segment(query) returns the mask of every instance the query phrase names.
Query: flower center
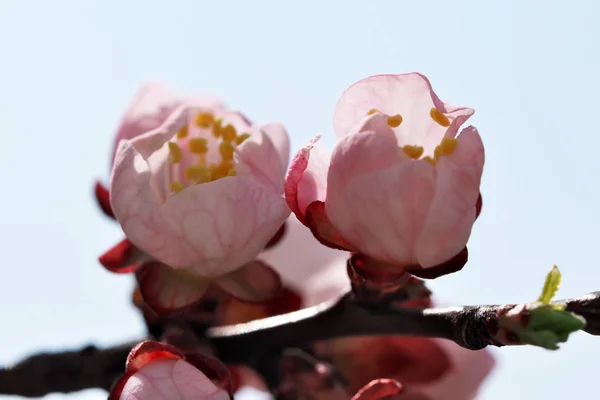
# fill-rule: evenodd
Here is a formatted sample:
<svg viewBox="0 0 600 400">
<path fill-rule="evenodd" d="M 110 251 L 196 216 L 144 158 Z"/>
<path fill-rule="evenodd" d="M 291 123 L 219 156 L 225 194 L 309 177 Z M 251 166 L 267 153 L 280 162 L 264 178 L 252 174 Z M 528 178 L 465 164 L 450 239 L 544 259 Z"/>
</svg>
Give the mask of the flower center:
<svg viewBox="0 0 600 400">
<path fill-rule="evenodd" d="M 433 156 L 426 156 L 421 159 L 429 162 L 435 166 L 440 157 L 452 154 L 458 144 L 458 139 L 449 137 L 443 137 L 439 145 L 435 147 Z M 450 119 L 442 112 L 438 109 L 434 107 L 429 112 L 431 119 L 439 125 L 445 128 L 449 127 L 451 123 Z M 422 146 L 414 145 L 404 145 L 401 150 L 410 158 L 417 160 L 421 158 L 424 153 L 424 149 Z M 403 117 L 399 114 L 391 116 L 387 116 L 387 124 L 392 128 L 397 128 L 403 123 Z M 374 108 L 368 111 L 367 115 L 372 115 L 376 113 L 382 113 L 378 110 Z"/>
<path fill-rule="evenodd" d="M 173 177 L 180 177 L 180 164 L 187 164 L 183 171 L 183 182 L 175 178 L 170 184 L 172 192 L 177 193 L 189 186 L 210 182 L 229 176 L 236 176 L 236 171 L 233 159 L 235 148 L 244 142 L 251 135 L 247 133 L 238 134 L 235 127 L 231 124 L 223 125 L 223 118 L 217 118 L 210 112 L 204 111 L 197 113 L 193 121 L 179 130 L 174 137 L 173 141 L 168 142 L 169 157 L 173 167 Z M 218 154 L 208 163 L 209 142 L 218 144 Z M 203 132 L 207 137 L 201 137 Z M 191 163 L 189 160 L 191 155 Z"/>
</svg>

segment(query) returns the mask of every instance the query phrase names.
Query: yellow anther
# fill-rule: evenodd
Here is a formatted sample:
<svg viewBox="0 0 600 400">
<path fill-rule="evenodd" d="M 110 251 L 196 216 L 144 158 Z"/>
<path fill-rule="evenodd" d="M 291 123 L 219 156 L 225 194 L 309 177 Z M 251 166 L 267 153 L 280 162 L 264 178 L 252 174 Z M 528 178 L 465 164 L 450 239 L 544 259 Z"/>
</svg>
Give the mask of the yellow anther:
<svg viewBox="0 0 600 400">
<path fill-rule="evenodd" d="M 436 160 L 441 156 L 442 152 L 442 150 L 441 145 L 439 145 L 435 147 L 434 152 L 434 157 Z"/>
<path fill-rule="evenodd" d="M 185 180 L 196 183 L 201 183 L 206 182 L 210 180 L 210 173 L 209 169 L 203 166 L 193 166 L 191 167 L 185 168 L 184 173 Z"/>
<path fill-rule="evenodd" d="M 230 141 L 224 141 L 220 143 L 219 147 L 219 151 L 223 160 L 225 161 L 229 161 L 233 160 L 234 148 Z"/>
<path fill-rule="evenodd" d="M 410 158 L 415 159 L 419 159 L 423 153 L 424 152 L 424 148 L 420 146 L 407 145 L 402 148 L 402 149 L 406 155 Z"/>
<path fill-rule="evenodd" d="M 234 176 L 230 174 L 233 169 L 233 174 L 235 174 L 235 167 L 231 161 L 224 161 L 217 165 L 211 164 L 210 168 L 211 172 L 211 181 L 217 180 L 227 176 Z"/>
<path fill-rule="evenodd" d="M 196 119 L 196 125 L 203 128 L 208 128 L 212 126 L 214 122 L 214 115 L 208 112 L 201 112 L 197 114 Z"/>
<path fill-rule="evenodd" d="M 218 138 L 219 137 L 221 136 L 222 126 L 222 118 L 218 118 L 214 120 L 212 131 L 213 135 Z"/>
<path fill-rule="evenodd" d="M 181 182 L 176 181 L 171 183 L 171 188 L 174 193 L 177 193 L 185 189 L 185 185 Z"/>
<path fill-rule="evenodd" d="M 187 124 L 178 131 L 176 135 L 178 139 L 182 139 L 188 136 L 189 129 Z"/>
<path fill-rule="evenodd" d="M 453 153 L 455 149 L 458 144 L 458 139 L 453 138 L 449 137 L 444 137 L 441 142 L 439 146 L 441 155 L 448 155 Z"/>
<path fill-rule="evenodd" d="M 438 161 L 429 156 L 427 156 L 423 158 L 424 160 L 428 162 L 434 166 L 435 166 L 437 162 Z"/>
<path fill-rule="evenodd" d="M 243 133 L 239 135 L 238 135 L 235 139 L 236 144 L 239 145 L 244 142 L 244 141 L 250 137 L 250 134 L 248 133 Z"/>
<path fill-rule="evenodd" d="M 401 115 L 399 114 L 397 114 L 393 116 L 389 116 L 387 119 L 387 123 L 390 127 L 395 128 L 399 126 L 402 123 L 403 119 Z"/>
<path fill-rule="evenodd" d="M 237 174 L 235 168 L 231 168 L 227 174 L 227 176 L 236 176 Z"/>
<path fill-rule="evenodd" d="M 372 115 L 380 111 L 374 108 L 372 109 L 370 109 L 367 114 L 368 115 Z"/>
<path fill-rule="evenodd" d="M 191 138 L 188 143 L 189 151 L 195 154 L 204 154 L 208 152 L 208 148 L 207 141 L 205 138 Z"/>
<path fill-rule="evenodd" d="M 430 113 L 431 118 L 437 123 L 443 127 L 449 127 L 451 123 L 447 116 L 441 112 L 441 111 L 434 107 L 435 108 L 431 108 Z"/>
<path fill-rule="evenodd" d="M 171 157 L 172 163 L 176 164 L 180 162 L 182 158 L 182 153 L 181 149 L 176 142 L 168 142 L 168 146 Z"/>
<path fill-rule="evenodd" d="M 221 137 L 224 139 L 222 140 L 231 141 L 235 140 L 237 133 L 236 129 L 230 124 L 229 124 L 222 128 L 221 133 Z"/>
</svg>

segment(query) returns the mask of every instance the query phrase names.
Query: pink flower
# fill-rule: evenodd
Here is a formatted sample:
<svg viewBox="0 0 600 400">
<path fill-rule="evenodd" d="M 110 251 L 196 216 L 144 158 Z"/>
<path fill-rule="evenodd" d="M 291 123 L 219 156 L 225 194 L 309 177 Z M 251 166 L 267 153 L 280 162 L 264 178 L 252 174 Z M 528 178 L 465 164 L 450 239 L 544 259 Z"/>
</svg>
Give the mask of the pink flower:
<svg viewBox="0 0 600 400">
<path fill-rule="evenodd" d="M 121 261 L 145 266 L 136 272 L 143 298 L 156 309 L 166 311 L 183 307 L 200 299 L 211 281 L 238 297 L 249 300 L 262 300 L 271 296 L 279 287 L 279 278 L 266 264 L 253 260 L 279 229 L 290 213 L 283 196 L 284 178 L 289 156 L 289 141 L 285 130 L 280 124 L 254 125 L 239 113 L 227 110 L 217 103 L 165 99 L 149 88 L 137 99 L 148 106 L 132 106 L 119 131 L 120 139 L 113 166 L 110 189 L 110 209 L 119 222 L 128 239 L 120 245 L 123 249 Z M 167 118 L 163 116 L 173 109 Z"/>
<path fill-rule="evenodd" d="M 469 108 L 445 104 L 435 95 L 427 78 L 417 73 L 399 75 L 378 75 L 356 82 L 340 98 L 334 114 L 334 128 L 339 139 L 330 158 L 315 138 L 295 156 L 287 176 L 285 189 L 287 202 L 300 221 L 307 225 L 321 242 L 331 247 L 359 252 L 389 264 L 393 269 L 407 269 L 419 276 L 434 277 L 461 269 L 467 259 L 466 244 L 481 204 L 479 188 L 484 162 L 484 148 L 476 128 L 467 126 L 458 136 L 459 128 L 475 111 Z"/>
<path fill-rule="evenodd" d="M 210 399 L 215 400 L 230 400 L 231 381 L 226 367 L 217 360 L 211 357 L 197 353 L 185 356 L 171 346 L 159 342 L 145 341 L 134 348 L 129 355 L 126 366 L 126 373 L 117 381 L 110 394 L 109 400 L 163 400 L 167 399 L 192 400 Z"/>
<path fill-rule="evenodd" d="M 273 267 L 281 277 L 283 284 L 297 292 L 302 299 L 302 307 L 309 307 L 331 299 L 349 290 L 350 284 L 346 270 L 346 262 L 349 256 L 348 252 L 336 250 L 325 246 L 318 242 L 308 229 L 299 222 L 297 218 L 291 215 L 286 222 L 286 229 L 279 243 L 265 250 L 259 254 L 258 259 Z"/>
<path fill-rule="evenodd" d="M 445 351 L 451 362 L 452 367 L 447 372 L 434 382 L 422 383 L 417 383 L 413 386 L 406 386 L 407 395 L 411 395 L 415 398 L 420 398 L 435 400 L 471 400 L 475 399 L 481 385 L 493 369 L 495 365 L 495 361 L 489 351 L 485 350 L 474 351 L 465 349 L 452 342 L 445 339 L 428 339 L 434 341 Z"/>
</svg>

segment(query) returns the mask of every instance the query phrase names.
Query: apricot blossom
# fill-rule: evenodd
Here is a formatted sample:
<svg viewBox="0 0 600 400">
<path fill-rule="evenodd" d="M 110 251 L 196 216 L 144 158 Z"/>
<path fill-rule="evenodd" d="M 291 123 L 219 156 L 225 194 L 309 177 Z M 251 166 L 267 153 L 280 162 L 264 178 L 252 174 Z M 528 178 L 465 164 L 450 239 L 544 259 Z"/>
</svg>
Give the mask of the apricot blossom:
<svg viewBox="0 0 600 400">
<path fill-rule="evenodd" d="M 481 206 L 479 188 L 484 162 L 484 148 L 477 130 L 470 125 L 459 133 L 460 126 L 474 113 L 473 109 L 446 104 L 437 97 L 426 77 L 416 73 L 397 75 L 377 75 L 357 82 L 344 92 L 335 109 L 334 128 L 339 139 L 330 157 L 316 138 L 295 155 L 286 179 L 286 199 L 297 218 L 311 229 L 316 238 L 328 246 L 358 252 L 389 264 L 390 269 L 409 270 L 417 276 L 434 277 L 460 269 L 466 261 L 466 244 Z"/>
<path fill-rule="evenodd" d="M 262 300 L 271 296 L 279 287 L 279 279 L 269 266 L 254 259 L 280 228 L 290 213 L 283 197 L 284 178 L 289 156 L 289 141 L 285 130 L 280 124 L 254 125 L 239 113 L 227 110 L 219 105 L 200 106 L 188 101 L 175 110 L 158 127 L 132 137 L 120 139 L 113 166 L 110 188 L 110 208 L 127 236 L 127 242 L 120 244 L 133 263 L 143 263 L 145 268 L 137 269 L 138 280 L 143 297 L 154 309 L 166 311 L 183 307 L 199 299 L 212 281 L 241 299 Z"/>
</svg>

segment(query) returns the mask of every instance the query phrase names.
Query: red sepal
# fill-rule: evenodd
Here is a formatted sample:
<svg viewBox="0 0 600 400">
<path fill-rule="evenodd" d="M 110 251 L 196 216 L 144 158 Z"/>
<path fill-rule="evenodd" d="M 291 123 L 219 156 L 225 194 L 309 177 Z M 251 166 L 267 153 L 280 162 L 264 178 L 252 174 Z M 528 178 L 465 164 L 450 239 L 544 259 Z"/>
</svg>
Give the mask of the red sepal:
<svg viewBox="0 0 600 400">
<path fill-rule="evenodd" d="M 126 238 L 99 257 L 99 262 L 108 270 L 115 273 L 130 273 L 135 271 L 144 263 L 152 260 L 152 258 L 134 245 Z"/>
<path fill-rule="evenodd" d="M 98 181 L 95 185 L 95 195 L 97 202 L 104 214 L 113 219 L 115 219 L 115 216 L 113 212 L 112 208 L 110 204 L 110 195 L 108 190 L 103 184 Z"/>
<path fill-rule="evenodd" d="M 352 400 L 377 400 L 392 399 L 402 391 L 402 385 L 398 382 L 392 379 L 378 379 L 369 383 L 355 394 L 352 398 Z"/>
</svg>

